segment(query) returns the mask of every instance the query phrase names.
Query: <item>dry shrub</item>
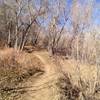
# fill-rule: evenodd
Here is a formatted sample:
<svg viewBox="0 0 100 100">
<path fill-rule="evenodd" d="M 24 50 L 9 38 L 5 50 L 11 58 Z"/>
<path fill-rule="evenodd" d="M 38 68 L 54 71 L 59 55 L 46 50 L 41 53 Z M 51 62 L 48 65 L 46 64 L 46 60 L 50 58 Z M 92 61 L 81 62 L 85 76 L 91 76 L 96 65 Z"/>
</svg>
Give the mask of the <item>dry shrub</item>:
<svg viewBox="0 0 100 100">
<path fill-rule="evenodd" d="M 18 77 L 20 73 L 19 68 L 21 67 L 20 64 L 19 64 L 13 59 L 3 58 L 5 59 L 0 60 L 0 99 L 4 100 L 8 99 L 9 100 L 8 98 L 8 94 L 11 94 L 8 92 L 11 88 L 15 87 L 14 88 L 19 85 L 17 78 Z"/>
<path fill-rule="evenodd" d="M 67 74 L 64 74 L 64 76 L 59 77 L 57 83 L 56 83 L 58 90 L 59 95 L 59 99 L 56 100 L 100 100 L 100 84 L 98 82 L 89 80 L 90 81 L 84 81 L 84 80 L 80 78 L 79 82 L 78 80 L 78 85 L 74 85 L 74 83 L 72 79 L 72 77 Z"/>
<path fill-rule="evenodd" d="M 63 77 L 59 77 L 58 80 L 57 84 L 56 84 L 59 89 L 58 93 L 59 91 L 60 95 L 59 93 L 60 96 L 60 99 L 58 100 L 78 100 L 80 92 L 80 90 L 77 86 L 73 85 L 72 81 L 70 80 L 72 80 L 70 76 L 67 74 L 63 74 Z"/>
<path fill-rule="evenodd" d="M 43 69 L 41 68 L 44 68 L 40 66 L 44 65 L 40 63 L 40 61 L 34 57 L 33 60 L 29 58 L 30 54 L 29 56 L 26 55 L 22 52 L 23 53 L 19 52 L 18 52 L 12 49 L 6 49 L 8 50 L 4 50 L 0 52 L 1 53 L 0 57 L 1 55 L 0 60 L 0 100 L 13 100 L 13 97 L 17 95 L 18 97 L 20 93 L 18 89 L 18 91 L 16 91 L 16 88 L 21 87 L 23 87 L 23 84 L 26 80 L 27 82 L 27 79 L 34 75 L 36 76 L 34 77 L 38 77 L 38 75 L 40 75 L 44 73 Z M 32 63 L 34 59 L 35 63 L 34 64 Z M 11 99 L 10 96 L 13 95 L 13 96 Z M 38 73 L 40 74 L 37 74 Z"/>
<path fill-rule="evenodd" d="M 91 64 L 95 64 L 96 62 L 96 52 L 95 45 L 95 41 L 91 39 L 83 40 L 82 40 L 79 36 L 77 40 L 77 38 L 73 41 L 72 46 L 72 57 L 75 59 L 79 60 L 81 62 Z"/>
<path fill-rule="evenodd" d="M 87 81 L 80 78 L 79 83 L 78 81 L 78 86 L 80 89 L 80 99 L 78 100 L 100 100 L 100 84 L 96 81 L 90 81 L 92 80 Z"/>
</svg>

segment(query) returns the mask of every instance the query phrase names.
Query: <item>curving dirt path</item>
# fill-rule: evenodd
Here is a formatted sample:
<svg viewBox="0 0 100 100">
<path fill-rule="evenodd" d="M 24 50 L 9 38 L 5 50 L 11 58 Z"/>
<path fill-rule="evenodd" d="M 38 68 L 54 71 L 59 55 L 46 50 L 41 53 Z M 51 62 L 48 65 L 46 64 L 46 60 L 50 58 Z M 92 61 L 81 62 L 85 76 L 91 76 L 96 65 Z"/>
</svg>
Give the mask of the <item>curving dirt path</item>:
<svg viewBox="0 0 100 100">
<path fill-rule="evenodd" d="M 60 95 L 59 93 L 59 89 L 56 84 L 58 80 L 58 78 L 62 76 L 63 75 L 62 72 L 66 72 L 70 74 L 72 77 L 72 81 L 74 84 L 78 84 L 77 83 L 79 79 L 79 74 L 77 72 L 77 65 L 76 67 L 77 63 L 75 61 L 71 60 L 63 60 L 58 58 L 57 60 L 50 57 L 48 53 L 44 51 L 40 51 L 42 52 L 35 52 L 30 55 L 37 57 L 35 58 L 37 58 L 43 63 L 44 67 L 44 72 L 45 70 L 44 74 L 38 77 L 30 77 L 30 79 L 28 79 L 25 85 L 31 88 L 27 88 L 26 91 L 28 91 L 24 94 L 23 94 L 21 98 L 17 100 L 60 100 L 58 99 Z M 96 70 L 94 66 L 80 65 L 80 72 L 81 72 L 80 74 L 82 78 L 86 80 L 90 79 L 94 81 L 96 76 Z M 91 77 L 86 77 L 89 76 Z"/>
<path fill-rule="evenodd" d="M 44 51 L 43 53 L 38 53 L 36 52 L 31 55 L 35 56 L 41 60 L 41 61 L 44 65 L 45 69 L 44 68 L 45 72 L 45 73 L 39 77 L 34 81 L 34 78 L 31 77 L 27 82 L 27 86 L 29 87 L 30 86 L 32 87 L 26 90 L 28 92 L 26 93 L 22 96 L 20 100 L 57 100 L 57 99 L 59 96 L 57 92 L 57 88 L 55 84 L 57 79 L 59 76 L 59 74 L 56 70 L 56 65 L 54 64 L 53 63 L 47 55 L 44 55 Z"/>
</svg>

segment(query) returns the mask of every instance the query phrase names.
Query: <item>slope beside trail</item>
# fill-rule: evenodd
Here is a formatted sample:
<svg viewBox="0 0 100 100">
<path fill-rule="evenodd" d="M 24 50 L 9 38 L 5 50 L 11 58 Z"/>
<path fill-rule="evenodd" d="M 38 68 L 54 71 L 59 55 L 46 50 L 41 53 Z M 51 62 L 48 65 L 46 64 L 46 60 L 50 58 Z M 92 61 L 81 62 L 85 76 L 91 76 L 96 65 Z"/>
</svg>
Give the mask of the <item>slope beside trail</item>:
<svg viewBox="0 0 100 100">
<path fill-rule="evenodd" d="M 34 81 L 34 77 L 33 79 L 32 77 L 26 82 L 28 87 L 32 87 L 26 90 L 28 92 L 24 94 L 21 98 L 21 100 L 58 100 L 56 99 L 60 97 L 59 96 L 57 92 L 57 88 L 55 84 L 57 80 L 57 79 L 60 75 L 59 71 L 58 73 L 57 70 L 56 65 L 54 64 L 50 57 L 49 58 L 47 51 L 46 53 L 42 52 L 36 52 L 32 53 L 32 55 L 40 59 L 40 60 L 44 65 L 44 74 L 39 77 Z"/>
<path fill-rule="evenodd" d="M 57 86 L 56 85 L 57 82 L 59 77 L 61 77 L 63 75 L 62 72 L 65 72 L 71 75 L 73 80 L 72 79 L 73 84 L 77 84 L 79 77 L 80 76 L 85 80 L 90 80 L 95 81 L 96 77 L 96 68 L 94 66 L 82 65 L 80 63 L 79 67 L 80 65 L 80 73 L 78 73 L 77 68 L 77 63 L 75 61 L 71 60 L 64 60 L 59 58 L 55 59 L 53 59 L 53 58 L 49 56 L 48 52 L 44 51 L 39 51 L 41 52 L 34 52 L 30 55 L 36 57 L 43 63 L 44 67 L 44 74 L 40 76 L 35 78 L 35 79 L 34 81 L 34 77 L 31 77 L 27 80 L 26 85 L 32 88 L 30 88 L 26 90 L 27 92 L 23 95 L 22 96 L 20 100 L 60 100 L 58 99 L 60 95 L 59 94 L 59 90 Z"/>
<path fill-rule="evenodd" d="M 35 51 L 31 53 L 24 52 L 18 53 L 14 51 L 12 50 L 14 49 L 10 49 L 6 50 L 0 51 L 0 58 L 4 59 L 10 57 L 11 60 L 12 61 L 11 57 L 16 57 L 15 59 L 21 66 L 22 67 L 18 67 L 20 72 L 19 78 L 20 76 L 25 79 L 22 79 L 22 82 L 19 82 L 18 86 L 16 86 L 15 90 L 13 88 L 11 91 L 11 96 L 7 96 L 10 97 L 14 97 L 14 99 L 8 99 L 11 100 L 61 100 L 63 99 L 59 99 L 61 95 L 61 92 L 59 92 L 59 87 L 58 85 L 57 87 L 58 81 L 60 84 L 62 83 L 60 79 L 60 82 L 59 81 L 59 80 L 60 78 L 64 78 L 64 74 L 67 73 L 67 75 L 69 75 L 72 77 L 69 77 L 71 81 L 72 85 L 77 85 L 78 87 L 78 81 L 80 78 L 81 77 L 85 82 L 89 82 L 92 84 L 90 88 L 91 88 L 90 91 L 93 91 L 93 87 L 96 81 L 97 77 L 97 70 L 96 66 L 87 64 L 81 64 L 72 59 L 66 59 L 60 56 L 56 56 L 50 57 L 49 53 L 46 51 Z M 38 71 L 34 70 L 36 69 L 40 69 Z M 64 86 L 64 84 L 61 85 Z M 11 62 L 9 63 L 12 64 Z M 30 72 L 31 70 L 31 74 Z M 12 91 L 13 89 L 14 91 Z M 66 100 L 65 98 L 64 100 Z M 66 85 L 66 82 L 65 83 Z"/>
</svg>

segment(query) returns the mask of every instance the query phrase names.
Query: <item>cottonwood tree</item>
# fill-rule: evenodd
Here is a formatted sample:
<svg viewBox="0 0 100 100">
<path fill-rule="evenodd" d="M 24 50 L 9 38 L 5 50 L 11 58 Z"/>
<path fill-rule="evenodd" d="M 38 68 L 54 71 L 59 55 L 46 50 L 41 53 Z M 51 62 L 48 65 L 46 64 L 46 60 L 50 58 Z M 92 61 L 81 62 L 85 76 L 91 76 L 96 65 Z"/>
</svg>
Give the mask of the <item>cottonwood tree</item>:
<svg viewBox="0 0 100 100">
<path fill-rule="evenodd" d="M 7 44 L 7 37 L 8 39 L 7 35 L 8 37 L 8 31 L 10 27 L 7 26 L 11 26 L 7 24 L 10 23 L 9 14 L 7 13 L 7 9 L 9 9 L 9 7 L 4 4 L 1 5 L 0 6 L 0 25 L 1 23 L 0 30 L 0 36 L 1 34 L 0 39 L 1 37 L 0 41 L 1 39 L 3 43 L 4 40 Z"/>
<path fill-rule="evenodd" d="M 51 19 L 49 23 L 48 32 L 48 38 L 47 36 L 48 40 L 48 50 L 49 50 L 51 54 L 53 54 L 57 52 L 57 49 L 61 49 L 60 45 L 59 47 L 60 41 L 63 35 L 63 31 L 68 20 L 69 9 L 66 10 L 66 5 L 67 7 L 66 0 L 61 0 L 55 1 L 57 0 L 53 1 L 50 1 L 54 4 L 50 6 L 50 12 L 48 13 L 51 13 Z M 62 24 L 61 19 L 62 17 L 63 22 Z"/>
<path fill-rule="evenodd" d="M 38 5 L 39 7 L 38 9 L 36 4 L 35 6 L 35 4 L 36 0 L 28 0 L 27 3 L 28 7 L 29 19 L 29 24 L 28 22 L 27 26 L 23 32 L 22 40 L 21 43 L 20 48 L 22 51 L 25 44 L 27 37 L 27 36 L 29 32 L 30 29 L 31 31 L 31 28 L 34 28 L 34 30 L 38 30 L 38 27 L 40 27 L 40 25 L 38 21 L 39 17 L 43 16 L 43 14 L 44 16 L 47 10 L 47 5 L 46 7 L 47 2 L 45 0 L 41 1 L 42 2 Z M 39 34 L 35 31 L 33 32 L 34 36 L 33 34 L 35 41 L 34 39 L 34 43 L 37 43 L 38 37 Z M 45 8 L 44 6 L 45 4 Z M 31 5 L 32 4 L 34 5 Z"/>
<path fill-rule="evenodd" d="M 19 50 L 23 50 L 23 48 L 27 40 L 28 35 L 31 35 L 29 34 L 31 29 L 34 28 L 34 30 L 35 30 L 39 29 L 36 27 L 40 27 L 39 22 L 36 20 L 38 20 L 40 16 L 44 15 L 47 9 L 46 8 L 45 6 L 44 8 L 44 4 L 48 3 L 44 0 L 39 4 L 36 4 L 36 1 L 38 0 L 12 0 L 14 1 L 10 0 L 4 0 L 4 4 L 9 7 L 9 8 L 6 13 L 9 13 L 10 11 L 10 15 L 9 18 L 10 17 L 7 23 L 8 25 L 8 34 L 9 32 L 8 39 L 8 44 L 10 43 L 12 35 L 11 34 L 11 30 L 13 27 L 14 33 L 13 31 L 14 35 L 13 47 L 18 50 L 19 48 Z M 38 36 L 37 34 L 37 36 L 35 35 L 34 36 L 36 40 L 35 39 L 35 44 Z M 33 32 L 33 34 L 35 34 L 37 33 Z M 5 16 L 7 17 L 9 16 Z M 36 28 L 38 29 L 35 29 Z"/>
<path fill-rule="evenodd" d="M 3 4 L 4 2 L 4 6 L 5 4 L 8 8 L 6 11 L 6 17 L 8 17 L 9 18 L 7 23 L 8 29 L 7 28 L 8 32 L 8 45 L 11 41 L 11 37 L 14 37 L 15 42 L 14 40 L 13 43 L 14 41 L 13 45 L 16 50 L 18 47 L 18 41 L 19 29 L 21 25 L 20 26 L 21 22 L 20 20 L 23 8 L 24 7 L 22 3 L 24 3 L 20 0 L 19 1 L 13 0 L 14 1 L 8 0 L 4 0 Z M 13 32 L 11 32 L 11 29 L 13 29 Z M 12 34 L 13 33 L 15 34 Z"/>
<path fill-rule="evenodd" d="M 76 54 L 74 53 L 76 59 L 79 59 L 79 55 L 82 54 L 80 51 L 83 51 L 84 35 L 84 32 L 88 29 L 91 22 L 92 11 L 93 3 L 95 2 L 88 0 L 89 1 L 84 1 L 84 3 L 80 0 L 73 0 L 72 6 L 71 10 L 72 8 L 71 13 L 71 18 L 72 32 L 73 34 L 69 44 L 70 51 L 74 50 L 72 51 L 74 51 L 76 47 Z M 75 45 L 75 47 L 73 50 L 73 46 L 71 45 Z M 76 40 L 76 45 L 74 44 L 75 42 Z"/>
</svg>

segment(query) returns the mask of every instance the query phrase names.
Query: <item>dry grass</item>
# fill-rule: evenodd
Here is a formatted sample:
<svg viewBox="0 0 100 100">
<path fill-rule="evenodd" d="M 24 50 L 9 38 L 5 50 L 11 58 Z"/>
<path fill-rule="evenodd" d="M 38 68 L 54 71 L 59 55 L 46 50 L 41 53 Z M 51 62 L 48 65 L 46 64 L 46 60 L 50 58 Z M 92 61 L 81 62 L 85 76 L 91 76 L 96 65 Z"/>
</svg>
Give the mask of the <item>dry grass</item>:
<svg viewBox="0 0 100 100">
<path fill-rule="evenodd" d="M 4 50 L 1 50 L 0 53 L 0 98 L 1 96 L 0 100 L 19 100 L 21 99 L 19 99 L 21 95 L 25 94 L 25 98 L 21 100 L 36 100 L 41 98 L 41 100 L 51 100 L 96 100 L 100 100 L 100 87 L 99 80 L 97 80 L 97 70 L 96 66 L 87 64 L 82 64 L 74 60 L 68 59 L 67 60 L 58 56 L 59 57 L 50 57 L 48 52 L 44 51 L 36 51 L 32 53 L 18 52 L 12 49 L 8 49 Z M 26 87 L 26 85 L 24 83 L 28 84 L 27 85 L 27 87 L 31 87 L 31 85 L 36 84 L 38 84 L 37 85 L 36 89 L 32 88 L 34 92 L 33 94 L 33 92 L 26 89 L 21 89 Z M 38 76 L 41 75 L 42 73 L 43 75 L 44 76 L 40 78 L 36 81 L 33 79 L 37 79 Z M 28 93 L 33 96 L 32 97 L 31 99 L 28 94 L 25 92 L 30 92 Z M 45 71 L 46 72 L 45 75 L 43 74 L 44 72 Z M 41 86 L 42 83 L 46 83 L 42 85 Z M 25 99 L 26 97 L 28 98 L 26 99 Z M 64 74 L 67 73 L 69 74 Z M 38 98 L 37 96 L 38 94 Z"/>
<path fill-rule="evenodd" d="M 98 72 L 96 65 L 84 64 L 80 62 L 78 62 L 72 59 L 67 59 L 67 60 L 62 57 L 62 58 L 58 56 L 57 58 L 57 56 L 53 57 L 49 57 L 49 54 L 45 51 L 40 51 L 42 52 L 37 52 L 34 54 L 41 56 L 41 57 L 46 63 L 50 65 L 49 67 L 51 66 L 52 69 L 52 65 L 55 69 L 55 72 L 58 73 L 63 73 L 63 72 L 67 73 L 71 75 L 71 77 L 68 77 L 67 78 L 69 78 L 70 84 L 73 88 L 75 86 L 76 91 L 78 87 L 78 90 L 80 90 L 79 94 L 79 98 L 77 99 L 74 98 L 75 99 L 68 99 L 68 96 L 69 95 L 65 96 L 64 95 L 63 93 L 63 95 L 64 97 L 65 98 L 67 97 L 67 99 L 64 99 L 64 100 L 82 100 L 82 99 L 85 100 L 99 100 L 100 98 L 100 83 L 99 85 L 100 80 L 97 79 L 97 70 Z M 63 87 L 65 83 L 68 86 L 67 82 L 69 81 L 67 80 L 66 82 L 66 77 L 62 77 L 61 78 L 59 74 L 58 74 L 60 78 L 59 80 L 58 78 L 58 83 Z M 73 90 L 72 88 L 68 87 L 69 88 L 70 92 L 70 94 Z M 63 88 L 61 91 L 64 93 L 65 90 L 63 91 Z M 60 86 L 57 86 L 58 91 L 59 90 L 58 87 Z M 60 99 L 55 99 L 55 100 L 59 100 Z M 60 92 L 60 94 L 58 93 L 60 95 L 62 95 Z M 73 97 L 69 97 L 69 98 L 73 98 Z M 68 92 L 67 90 L 66 92 Z M 57 74 L 56 75 L 57 77 Z M 62 100 L 63 100 L 63 99 L 61 99 Z"/>
<path fill-rule="evenodd" d="M 67 60 L 59 58 L 59 61 L 61 63 L 57 65 L 60 65 L 60 72 L 62 68 L 63 73 L 64 72 L 66 72 L 70 74 L 71 75 L 70 80 L 72 80 L 72 84 L 77 86 L 80 91 L 79 95 L 80 95 L 78 99 L 79 100 L 100 100 L 100 79 L 98 79 L 98 73 L 97 75 L 98 70 L 96 66 L 96 65 L 83 64 L 74 60 Z M 67 99 L 70 100 L 78 100 L 76 99 Z"/>
<path fill-rule="evenodd" d="M 38 75 L 44 73 L 43 69 L 43 65 L 39 60 L 39 59 L 33 56 L 32 58 L 30 55 L 23 53 L 25 52 L 21 53 L 16 51 L 12 49 L 3 49 L 5 50 L 1 50 L 0 53 L 0 100 L 13 100 L 14 95 L 15 96 L 19 96 L 20 92 L 16 92 L 16 88 L 21 87 L 23 87 L 23 83 L 27 81 L 30 77 L 35 75 L 36 74 Z M 34 60 L 34 64 L 33 62 Z M 40 74 L 37 74 L 38 73 Z"/>
</svg>

